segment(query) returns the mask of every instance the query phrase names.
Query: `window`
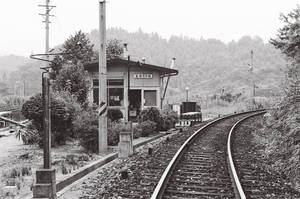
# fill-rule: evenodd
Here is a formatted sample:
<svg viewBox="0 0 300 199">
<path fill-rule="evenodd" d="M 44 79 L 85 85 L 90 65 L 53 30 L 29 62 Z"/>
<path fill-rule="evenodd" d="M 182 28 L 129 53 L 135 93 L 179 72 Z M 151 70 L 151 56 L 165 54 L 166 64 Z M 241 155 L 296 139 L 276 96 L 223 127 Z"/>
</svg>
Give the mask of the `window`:
<svg viewBox="0 0 300 199">
<path fill-rule="evenodd" d="M 108 79 L 107 82 L 107 90 L 108 102 L 108 106 L 124 106 L 124 80 L 122 79 Z M 99 102 L 99 80 L 97 79 L 93 79 L 93 103 L 97 104 L 98 106 Z"/>
<path fill-rule="evenodd" d="M 124 106 L 124 79 L 109 79 L 107 80 L 108 92 L 108 105 L 111 106 Z"/>
<path fill-rule="evenodd" d="M 157 105 L 156 98 L 156 90 L 145 90 L 144 92 L 145 106 L 155 106 Z"/>
<path fill-rule="evenodd" d="M 124 104 L 124 99 L 123 101 L 124 97 L 123 96 L 124 88 L 108 88 L 109 92 L 108 91 L 109 100 L 109 104 L 107 105 L 112 106 L 123 106 Z"/>
<path fill-rule="evenodd" d="M 99 103 L 99 88 L 93 88 L 93 103 L 98 105 Z"/>
<path fill-rule="evenodd" d="M 93 79 L 93 103 L 98 105 L 99 103 L 99 79 Z"/>
<path fill-rule="evenodd" d="M 122 79 L 110 79 L 107 81 L 107 85 L 110 86 L 122 86 L 123 88 L 124 84 L 124 80 Z"/>
<path fill-rule="evenodd" d="M 93 87 L 99 86 L 99 79 L 93 79 Z"/>
</svg>

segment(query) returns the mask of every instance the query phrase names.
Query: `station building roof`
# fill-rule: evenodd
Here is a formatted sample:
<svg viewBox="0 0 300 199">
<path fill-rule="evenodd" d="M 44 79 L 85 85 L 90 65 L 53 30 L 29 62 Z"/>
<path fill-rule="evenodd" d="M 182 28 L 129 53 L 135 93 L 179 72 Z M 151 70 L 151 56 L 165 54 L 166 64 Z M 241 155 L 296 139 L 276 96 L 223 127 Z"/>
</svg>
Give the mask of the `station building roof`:
<svg viewBox="0 0 300 199">
<path fill-rule="evenodd" d="M 178 74 L 178 70 L 164 67 L 154 65 L 140 62 L 138 61 L 129 61 L 124 59 L 118 58 L 114 58 L 116 59 L 111 59 L 107 60 L 107 68 L 121 65 L 125 67 L 131 66 L 132 68 L 133 66 L 142 68 L 146 70 L 152 70 L 160 72 L 161 75 L 165 76 L 172 75 L 176 75 Z M 84 65 L 85 70 L 90 71 L 98 71 L 99 63 L 98 59 L 94 61 L 92 61 Z"/>
</svg>

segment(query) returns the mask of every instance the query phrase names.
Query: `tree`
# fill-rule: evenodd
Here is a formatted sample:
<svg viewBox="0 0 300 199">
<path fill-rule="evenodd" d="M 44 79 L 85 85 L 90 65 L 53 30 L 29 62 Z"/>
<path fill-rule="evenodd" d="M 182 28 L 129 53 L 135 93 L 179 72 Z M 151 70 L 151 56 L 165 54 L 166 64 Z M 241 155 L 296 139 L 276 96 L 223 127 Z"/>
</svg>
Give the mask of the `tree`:
<svg viewBox="0 0 300 199">
<path fill-rule="evenodd" d="M 121 44 L 121 40 L 115 39 L 110 39 L 112 40 L 108 40 L 106 50 L 107 55 L 107 59 L 111 59 L 120 57 L 123 53 L 123 49 Z"/>
<path fill-rule="evenodd" d="M 285 25 L 283 27 L 279 29 L 276 39 L 271 39 L 270 42 L 272 44 L 277 48 L 281 50 L 283 54 L 284 54 L 288 57 L 295 59 L 299 62 L 300 60 L 300 30 L 300 6 L 298 5 L 296 6 L 298 7 L 288 14 L 287 15 L 281 14 L 281 20 L 283 21 Z"/>
<path fill-rule="evenodd" d="M 64 65 L 60 71 L 61 72 L 57 75 L 53 85 L 53 90 L 61 92 L 62 91 L 67 91 L 74 95 L 77 99 L 80 104 L 84 105 L 87 99 L 88 92 L 89 88 L 89 83 L 87 79 L 86 80 L 87 75 L 82 66 L 73 64 L 67 64 L 69 65 Z"/>
<path fill-rule="evenodd" d="M 55 56 L 53 60 L 54 63 L 51 64 L 53 71 L 51 75 L 52 78 L 55 79 L 57 75 L 58 75 L 64 64 L 68 64 L 71 63 L 75 65 L 81 65 L 86 63 L 90 61 L 94 58 L 96 54 L 94 50 L 93 49 L 94 46 L 87 37 L 86 34 L 81 31 L 77 31 L 74 36 L 72 35 L 65 41 L 62 47 L 62 53 L 66 53 L 64 54 Z"/>
<path fill-rule="evenodd" d="M 299 86 L 300 74 L 300 7 L 298 4 L 296 9 L 286 15 L 282 14 L 281 15 L 280 19 L 284 22 L 284 26 L 278 30 L 277 38 L 273 39 L 270 40 L 270 43 L 274 45 L 276 48 L 280 49 L 282 53 L 286 55 L 289 60 L 289 61 L 287 69 L 287 78 L 286 78 L 288 86 L 293 85 Z M 289 91 L 292 88 L 288 88 Z"/>
</svg>

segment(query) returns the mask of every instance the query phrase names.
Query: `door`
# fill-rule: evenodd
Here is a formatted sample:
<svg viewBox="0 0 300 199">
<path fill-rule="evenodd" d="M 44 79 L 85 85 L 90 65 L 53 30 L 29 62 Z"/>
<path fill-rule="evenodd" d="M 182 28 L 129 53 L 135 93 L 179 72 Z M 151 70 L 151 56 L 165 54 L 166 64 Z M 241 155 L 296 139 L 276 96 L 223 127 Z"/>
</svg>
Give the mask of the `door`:
<svg viewBox="0 0 300 199">
<path fill-rule="evenodd" d="M 131 89 L 133 90 L 129 90 L 129 120 L 132 121 L 136 122 L 138 119 L 138 115 L 140 114 L 141 110 L 141 90 L 139 89 Z"/>
</svg>

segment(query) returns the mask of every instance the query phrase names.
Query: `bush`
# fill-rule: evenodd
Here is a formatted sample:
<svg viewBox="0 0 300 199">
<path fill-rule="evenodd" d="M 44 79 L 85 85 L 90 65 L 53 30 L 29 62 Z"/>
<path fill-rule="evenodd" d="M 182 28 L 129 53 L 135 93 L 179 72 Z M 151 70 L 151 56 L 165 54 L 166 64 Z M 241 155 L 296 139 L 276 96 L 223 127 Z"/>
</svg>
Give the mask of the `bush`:
<svg viewBox="0 0 300 199">
<path fill-rule="evenodd" d="M 83 111 L 79 114 L 78 114 L 73 122 L 73 128 L 76 135 L 78 136 L 79 140 L 79 144 L 83 147 L 89 152 L 97 152 L 98 150 L 98 116 L 95 111 L 94 111 L 90 109 L 89 110 Z"/>
<path fill-rule="evenodd" d="M 73 122 L 74 128 L 74 130 L 79 139 L 79 144 L 87 150 L 87 151 L 92 152 L 97 152 L 98 150 L 98 117 L 96 112 L 91 109 L 85 111 L 83 111 L 79 114 Z M 121 131 L 127 131 L 129 130 L 126 125 L 123 124 L 125 123 L 116 122 L 112 122 L 108 119 L 108 133 L 107 137 L 108 145 L 117 145 L 119 141 L 119 135 Z"/>
<path fill-rule="evenodd" d="M 131 131 L 131 130 L 125 123 L 119 122 L 108 122 L 108 145 L 117 145 L 119 142 L 119 135 L 121 131 Z"/>
<path fill-rule="evenodd" d="M 68 137 L 72 137 L 73 133 L 72 132 L 73 128 L 72 123 L 76 114 L 81 110 L 79 105 L 71 100 L 72 96 L 65 93 L 60 94 L 56 93 L 50 96 L 51 106 L 51 125 L 52 137 L 51 141 L 53 146 L 57 144 L 64 144 Z M 43 145 L 42 141 L 43 129 L 43 113 L 44 115 L 43 106 L 42 94 L 37 94 L 24 103 L 22 107 L 22 113 L 25 118 L 31 120 L 32 126 L 38 131 L 36 131 L 39 135 L 40 139 L 38 139 L 38 143 L 41 147 Z"/>
<path fill-rule="evenodd" d="M 270 113 L 270 116 L 264 119 L 264 128 L 256 132 L 256 141 L 263 150 L 262 151 L 263 156 L 268 163 L 269 167 L 266 169 L 274 170 L 287 176 L 291 181 L 293 186 L 296 187 L 297 183 L 300 184 L 300 160 L 299 158 L 300 152 L 299 148 L 300 144 L 300 136 L 299 118 L 300 112 L 298 108 L 296 103 L 285 98 L 277 107 L 277 109 L 273 109 Z"/>
<path fill-rule="evenodd" d="M 63 67 L 62 68 L 59 72 L 53 85 L 53 90 L 61 92 L 63 91 L 67 91 L 71 93 L 77 98 L 78 102 L 82 105 L 84 105 L 87 100 L 88 93 L 89 89 L 89 83 L 87 79 L 86 78 L 87 73 L 84 71 L 83 67 L 78 65 L 71 64 Z"/>
<path fill-rule="evenodd" d="M 120 132 L 118 128 L 118 124 L 115 122 L 110 122 L 109 120 L 108 125 L 108 136 L 107 134 L 108 140 L 108 145 L 117 145 L 119 141 L 119 134 Z"/>
<path fill-rule="evenodd" d="M 169 110 L 164 110 L 161 115 L 161 117 L 159 125 L 160 129 L 159 130 L 167 131 L 168 130 L 171 128 L 175 127 L 176 122 L 178 122 L 178 114 L 176 112 Z"/>
<path fill-rule="evenodd" d="M 142 130 L 141 136 L 144 137 L 146 137 L 152 134 L 156 131 L 157 123 L 154 122 L 149 120 L 145 120 L 147 121 L 144 121 L 137 125 L 140 125 L 140 127 Z M 137 128 L 139 128 L 138 126 Z"/>
<path fill-rule="evenodd" d="M 21 128 L 17 130 L 16 134 L 16 138 L 20 139 L 18 140 L 22 139 L 23 143 L 23 144 L 28 145 L 33 145 L 38 143 L 42 144 L 43 140 L 42 133 L 41 136 L 34 126 L 33 126 L 31 122 L 25 129 Z"/>
<path fill-rule="evenodd" d="M 139 117 L 139 123 L 141 123 L 145 121 L 151 121 L 155 123 L 156 125 L 155 130 L 159 130 L 159 128 L 160 128 L 158 124 L 160 123 L 160 119 L 161 119 L 159 110 L 158 109 L 154 107 L 149 107 L 151 108 L 144 109 L 141 113 Z"/>
<path fill-rule="evenodd" d="M 133 137 L 134 139 L 138 138 L 142 136 L 142 129 L 141 125 L 137 124 L 139 125 L 134 126 L 133 129 Z"/>
<path fill-rule="evenodd" d="M 107 113 L 108 119 L 109 119 L 113 122 L 118 121 L 122 118 L 123 118 L 123 115 L 120 109 L 109 109 Z"/>
</svg>

